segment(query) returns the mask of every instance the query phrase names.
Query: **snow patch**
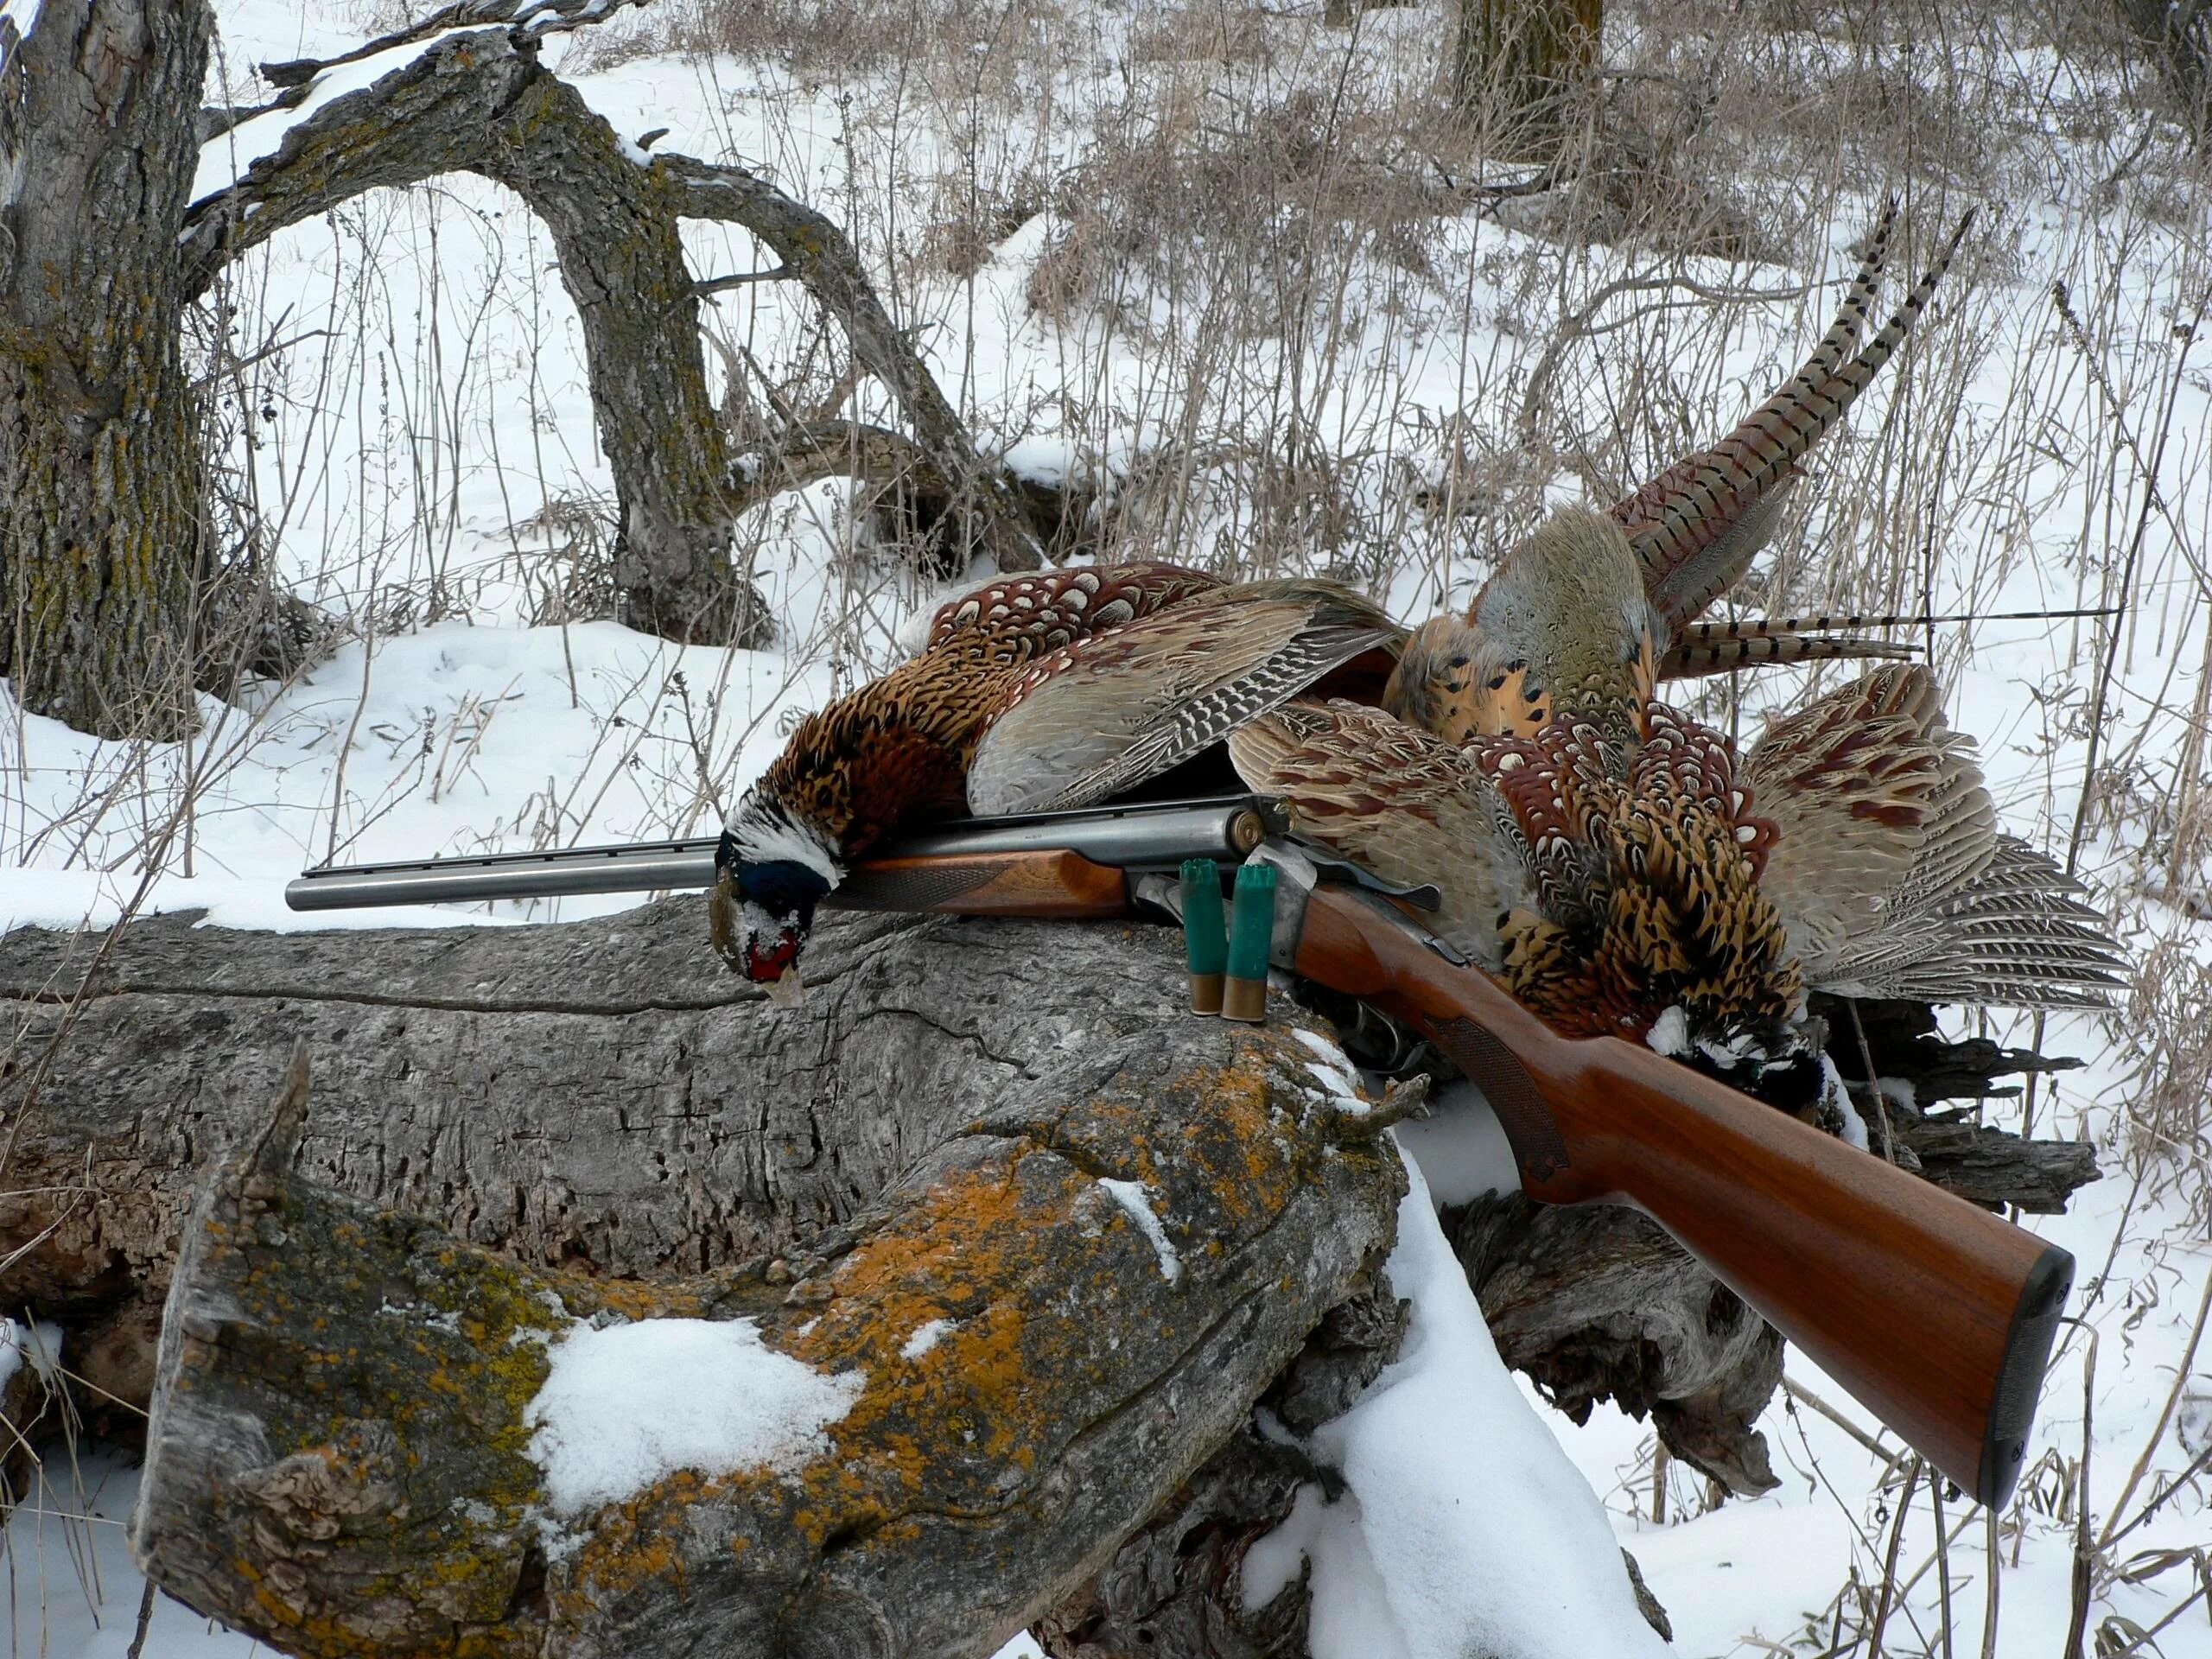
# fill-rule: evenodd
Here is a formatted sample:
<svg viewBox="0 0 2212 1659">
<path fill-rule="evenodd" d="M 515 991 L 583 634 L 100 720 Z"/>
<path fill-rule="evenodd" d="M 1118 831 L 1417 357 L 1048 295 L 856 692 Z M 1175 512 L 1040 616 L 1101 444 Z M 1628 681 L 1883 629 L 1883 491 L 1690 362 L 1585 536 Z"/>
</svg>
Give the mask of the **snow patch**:
<svg viewBox="0 0 2212 1659">
<path fill-rule="evenodd" d="M 1364 1116 L 1370 1109 L 1369 1103 L 1359 1093 L 1361 1085 L 1357 1073 L 1341 1047 L 1316 1032 L 1294 1027 L 1292 1034 L 1318 1058 L 1306 1064 L 1306 1069 L 1331 1096 L 1331 1103 L 1347 1116 Z"/>
<path fill-rule="evenodd" d="M 1179 1253 L 1151 1205 L 1147 1187 L 1141 1182 L 1098 1177 L 1098 1183 L 1123 1211 L 1127 1212 L 1150 1241 L 1156 1254 L 1162 1275 L 1171 1284 L 1179 1281 L 1182 1269 Z"/>
<path fill-rule="evenodd" d="M 24 1323 L 10 1318 L 0 1318 L 0 1390 L 3 1390 L 27 1362 L 49 1388 L 57 1385 L 64 1333 L 59 1325 L 46 1322 Z"/>
<path fill-rule="evenodd" d="M 1420 1166 L 1408 1159 L 1409 1191 L 1400 1206 L 1398 1242 L 1387 1266 L 1393 1292 L 1411 1300 L 1411 1319 L 1401 1356 L 1346 1414 L 1314 1433 L 1314 1455 L 1341 1469 L 1350 1491 L 1336 1504 L 1324 1504 L 1315 1489 L 1302 1492 L 1289 1520 L 1247 1555 L 1246 1605 L 1258 1606 L 1294 1578 L 1300 1559 L 1310 1562 L 1313 1603 L 1309 1639 L 1313 1659 L 1465 1659 L 1469 1654 L 1510 1653 L 1524 1659 L 1665 1655 L 1669 1650 L 1640 1616 L 1615 1537 L 1597 1498 L 1500 1362 L 1460 1266 L 1444 1238 Z"/>
<path fill-rule="evenodd" d="M 1484 1195 L 1509 1193 L 1520 1190 L 1520 1173 L 1512 1148 L 1493 1108 L 1476 1084 L 1464 1080 L 1446 1086 L 1436 1095 L 1434 1113 L 1427 1119 L 1404 1122 L 1395 1128 L 1402 1150 L 1417 1163 L 1436 1205 L 1460 1205 Z"/>
<path fill-rule="evenodd" d="M 928 1321 L 916 1329 L 901 1346 L 900 1352 L 902 1357 L 910 1361 L 917 1360 L 932 1350 L 947 1332 L 958 1323 L 951 1319 L 940 1318 Z"/>
<path fill-rule="evenodd" d="M 677 1470 L 693 1469 L 712 1476 L 761 1465 L 793 1469 L 828 1446 L 823 1429 L 844 1417 L 866 1385 L 863 1370 L 830 1376 L 766 1346 L 752 1319 L 656 1319 L 598 1328 L 581 1324 L 551 1348 L 550 1374 L 525 1413 L 524 1424 L 535 1429 L 528 1453 L 544 1472 L 548 1500 L 560 1513 L 582 1512 L 629 1496 Z"/>
</svg>

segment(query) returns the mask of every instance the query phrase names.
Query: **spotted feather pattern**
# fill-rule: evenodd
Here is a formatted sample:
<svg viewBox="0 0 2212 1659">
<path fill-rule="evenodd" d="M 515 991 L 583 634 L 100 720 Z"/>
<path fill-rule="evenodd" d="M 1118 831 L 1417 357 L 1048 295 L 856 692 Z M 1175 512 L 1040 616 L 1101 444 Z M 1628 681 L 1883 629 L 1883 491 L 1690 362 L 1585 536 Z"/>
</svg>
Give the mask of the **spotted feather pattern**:
<svg viewBox="0 0 2212 1659">
<path fill-rule="evenodd" d="M 1465 751 L 1370 705 L 1334 698 L 1325 703 L 1293 702 L 1239 728 L 1227 740 L 1231 760 L 1248 786 L 1285 801 L 1295 835 L 1357 862 L 1387 881 L 1408 887 L 1434 882 L 1442 894 L 1440 908 L 1425 923 L 1447 941 L 1492 969 L 1498 966 L 1498 914 L 1533 902 L 1525 845 L 1510 834 L 1502 839 L 1503 803 Z"/>
<path fill-rule="evenodd" d="M 1775 493 L 1793 476 L 1797 464 L 1878 373 L 1914 325 L 1948 269 L 1972 217 L 1967 214 L 1938 258 L 1879 332 L 1847 363 L 1841 356 L 1857 340 L 1886 248 L 1891 217 L 1887 214 L 1837 320 L 1799 373 L 1711 449 L 1678 462 L 1611 508 L 1611 515 L 1627 531 L 1644 569 L 1647 590 L 1667 625 L 1679 629 L 1739 579 L 1770 531 Z"/>
<path fill-rule="evenodd" d="M 1726 735 L 1655 700 L 1646 703 L 1640 720 L 1641 741 L 1630 766 L 1626 785 L 1630 799 L 1663 798 L 1691 803 L 1698 813 L 1725 831 L 1748 863 L 1754 880 L 1763 874 L 1778 832 L 1773 821 L 1751 814 L 1752 791 L 1737 780 L 1736 758 Z"/>
<path fill-rule="evenodd" d="M 1772 1046 L 1800 1004 L 1802 988 L 1789 958 L 1779 919 L 1758 886 L 1774 825 L 1752 815 L 1724 736 L 1649 700 L 1637 713 L 1633 741 L 1619 743 L 1598 720 L 1568 714 L 1531 737 L 1503 736 L 1471 745 L 1470 757 L 1491 781 L 1510 819 L 1498 827 L 1507 843 L 1524 849 L 1539 904 L 1502 918 L 1500 952 L 1507 985 L 1563 1030 L 1641 1034 L 1666 1007 L 1684 1007 L 1695 1027 L 1719 1038 L 1748 1032 Z"/>
<path fill-rule="evenodd" d="M 1001 578 L 942 606 L 933 618 L 925 650 L 962 649 L 974 660 L 1032 660 L 1090 634 L 1157 613 L 1198 594 L 1219 590 L 1225 584 L 1206 573 L 1162 563 L 1141 563 L 1114 567 L 1085 567 Z"/>
</svg>

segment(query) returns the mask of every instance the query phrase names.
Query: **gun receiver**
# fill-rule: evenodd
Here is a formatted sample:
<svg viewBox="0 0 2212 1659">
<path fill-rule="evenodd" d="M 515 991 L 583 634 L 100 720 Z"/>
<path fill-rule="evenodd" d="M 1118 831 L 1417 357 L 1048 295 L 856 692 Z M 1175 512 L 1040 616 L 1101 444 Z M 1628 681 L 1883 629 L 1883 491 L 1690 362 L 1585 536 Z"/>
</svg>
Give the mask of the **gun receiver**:
<svg viewBox="0 0 2212 1659">
<path fill-rule="evenodd" d="M 1138 894 L 1165 895 L 1183 859 L 1264 857 L 1281 870 L 1273 963 L 1367 1003 L 1426 1035 L 1481 1086 L 1507 1131 L 1527 1193 L 1545 1203 L 1624 1203 L 1644 1211 L 1950 1479 L 1992 1507 L 2006 1502 L 2021 1468 L 2045 1365 L 2073 1275 L 2071 1255 L 1991 1214 L 1691 1069 L 1624 1039 L 1564 1038 L 1424 929 L 1402 906 L 1423 896 L 1363 889 L 1349 868 L 1281 836 L 1285 823 L 1278 802 L 1243 797 L 950 823 L 856 866 L 827 901 L 844 908 L 1071 918 L 1122 916 Z M 710 886 L 714 842 L 702 840 L 310 871 L 286 889 L 295 910 Z"/>
</svg>

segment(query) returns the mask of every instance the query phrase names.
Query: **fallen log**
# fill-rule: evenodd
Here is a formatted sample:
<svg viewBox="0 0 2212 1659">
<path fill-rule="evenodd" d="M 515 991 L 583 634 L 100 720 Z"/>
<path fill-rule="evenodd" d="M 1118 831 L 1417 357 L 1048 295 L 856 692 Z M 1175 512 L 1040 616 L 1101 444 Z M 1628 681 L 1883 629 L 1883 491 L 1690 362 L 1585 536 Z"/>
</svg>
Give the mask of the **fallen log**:
<svg viewBox="0 0 2212 1659">
<path fill-rule="evenodd" d="M 268 1088 L 299 1039 L 315 1055 L 316 1080 L 293 1173 L 377 1209 L 415 1212 L 549 1284 L 565 1309 L 700 1306 L 744 1313 L 759 1287 L 807 1281 L 956 1149 L 977 1146 L 969 1125 L 1035 1092 L 1077 1055 L 1183 1055 L 1226 1028 L 1183 1016 L 1179 942 L 1161 928 L 845 916 L 825 918 L 809 954 L 817 980 L 800 1008 L 773 1007 L 703 949 L 696 900 L 678 899 L 587 924 L 250 935 L 159 917 L 102 937 L 25 929 L 0 939 L 0 984 L 19 1035 L 0 1071 L 7 1161 L 0 1184 L 0 1306 L 62 1323 L 95 1420 L 102 1389 L 135 1404 L 149 1395 L 160 1312 L 194 1192 L 265 1119 Z M 1762 1488 L 1766 1454 L 1753 1424 L 1779 1368 L 1772 1334 L 1631 1211 L 1541 1210 L 1512 1195 L 1446 1217 L 1507 1363 L 1535 1375 L 1571 1413 L 1607 1397 L 1651 1412 L 1675 1451 L 1740 1492 Z M 1054 1630 L 1090 1654 L 1303 1653 L 1303 1595 L 1295 1586 L 1255 1615 L 1241 1608 L 1232 1567 L 1314 1473 L 1241 1432 L 1242 1406 L 1180 1486 L 1154 1490 L 1135 1532 L 1053 1611 Z M 1319 1422 L 1382 1363 L 1389 1319 L 1327 1312 L 1316 1297 L 1269 1376 L 1248 1379 L 1281 1423 Z M 1335 1369 L 1288 1359 L 1311 1331 Z M 1223 1460 L 1266 1459 L 1262 1478 Z M 120 1409 L 100 1426 L 130 1432 Z"/>
<path fill-rule="evenodd" d="M 524 1267 L 420 1220 L 337 1195 L 295 1172 L 309 1108 L 303 1058 L 268 1130 L 221 1171 L 188 1224 L 168 1309 L 134 1548 L 152 1578 L 198 1609 L 299 1655 L 755 1653 L 833 1656 L 989 1652 L 1084 1577 L 1232 1432 L 1327 1310 L 1370 1280 L 1389 1247 L 1403 1178 L 1394 1154 L 1317 1080 L 1291 1030 L 1192 1022 L 1071 1052 L 949 1137 L 814 1252 L 653 1287 Z M 702 1424 L 699 1395 L 734 1396 Z"/>
</svg>

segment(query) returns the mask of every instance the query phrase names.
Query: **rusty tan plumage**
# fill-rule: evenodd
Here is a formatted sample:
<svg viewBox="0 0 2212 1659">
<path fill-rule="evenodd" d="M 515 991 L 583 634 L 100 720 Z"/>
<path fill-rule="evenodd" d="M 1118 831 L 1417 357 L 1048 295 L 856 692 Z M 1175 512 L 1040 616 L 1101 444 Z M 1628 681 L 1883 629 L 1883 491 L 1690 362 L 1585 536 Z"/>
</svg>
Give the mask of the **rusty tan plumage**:
<svg viewBox="0 0 2212 1659">
<path fill-rule="evenodd" d="M 1771 726 L 1749 753 L 1738 758 L 1722 735 L 1652 700 L 1612 723 L 1570 712 L 1534 733 L 1477 736 L 1462 747 L 1345 702 L 1295 703 L 1238 732 L 1230 751 L 1247 784 L 1285 797 L 1297 831 L 1399 883 L 1439 882 L 1451 942 L 1497 972 L 1522 1000 L 1563 1029 L 1642 1035 L 1669 1008 L 1682 1009 L 1689 1044 L 1771 1056 L 1787 1052 L 1806 988 L 1979 1005 L 2099 1007 L 2120 983 L 2126 964 L 2105 922 L 2052 861 L 2001 831 L 1967 741 L 1946 724 L 1936 682 L 1923 666 L 1887 666 Z"/>
<path fill-rule="evenodd" d="M 1570 710 L 1535 732 L 1478 737 L 1463 748 L 1405 725 L 1382 711 L 1336 700 L 1296 703 L 1246 726 L 1230 739 L 1230 754 L 1248 785 L 1285 798 L 1296 831 L 1398 883 L 1437 882 L 1445 897 L 1437 921 L 1449 942 L 1499 975 L 1516 996 L 1564 1031 L 1642 1037 L 1669 1007 L 1682 1008 L 1693 1030 L 1710 1042 L 1779 1053 L 1787 1024 L 1802 1008 L 1802 981 L 1788 953 L 1783 922 L 1759 883 L 1775 830 L 1753 812 L 1725 738 L 1648 699 L 1614 723 Z"/>
<path fill-rule="evenodd" d="M 1571 710 L 1595 711 L 1604 720 L 1649 696 L 1656 680 L 1655 617 L 1643 591 L 1640 570 L 1624 531 L 1604 515 L 1573 508 L 1556 512 L 1492 575 L 1465 617 L 1441 616 L 1424 623 L 1409 636 L 1384 695 L 1385 706 L 1402 718 L 1458 743 L 1482 736 L 1535 732 Z"/>
</svg>

